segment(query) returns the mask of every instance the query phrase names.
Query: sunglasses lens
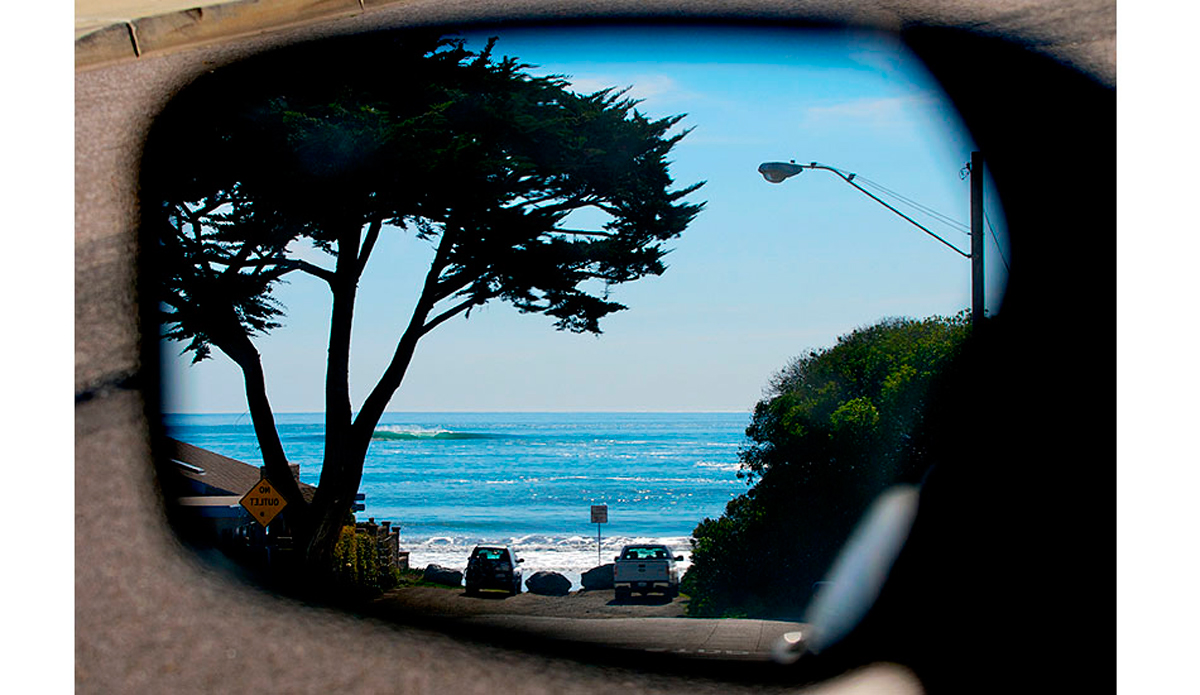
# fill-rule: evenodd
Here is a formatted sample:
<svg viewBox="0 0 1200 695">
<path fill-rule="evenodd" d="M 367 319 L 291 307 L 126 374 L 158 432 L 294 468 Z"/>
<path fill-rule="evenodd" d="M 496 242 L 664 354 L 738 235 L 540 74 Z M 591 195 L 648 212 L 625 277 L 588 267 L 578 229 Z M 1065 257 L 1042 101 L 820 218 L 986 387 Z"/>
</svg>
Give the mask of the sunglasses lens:
<svg viewBox="0 0 1200 695">
<path fill-rule="evenodd" d="M 381 33 L 289 47 L 215 70 L 195 81 L 166 107 L 148 140 L 142 173 L 145 228 L 161 321 L 163 482 L 178 533 L 280 589 L 397 617 L 514 630 L 641 653 L 748 661 L 792 661 L 849 631 L 873 600 L 911 524 L 927 443 L 939 433 L 923 418 L 943 374 L 978 322 L 999 309 L 1007 273 L 1005 224 L 985 169 L 954 110 L 915 59 L 886 37 L 761 29 L 641 25 Z"/>
</svg>

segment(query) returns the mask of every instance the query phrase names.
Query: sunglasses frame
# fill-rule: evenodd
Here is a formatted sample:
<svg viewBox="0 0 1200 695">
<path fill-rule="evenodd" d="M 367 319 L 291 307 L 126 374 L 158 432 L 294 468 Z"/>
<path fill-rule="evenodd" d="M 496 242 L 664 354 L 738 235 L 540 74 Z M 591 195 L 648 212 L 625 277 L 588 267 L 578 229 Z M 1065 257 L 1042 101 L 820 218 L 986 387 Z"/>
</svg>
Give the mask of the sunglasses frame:
<svg viewBox="0 0 1200 695">
<path fill-rule="evenodd" d="M 1110 374 L 1115 361 L 1116 195 L 1115 2 L 1085 2 L 1060 10 L 1047 1 L 1019 20 L 964 0 L 932 15 L 910 7 L 885 15 L 867 3 L 820 3 L 807 14 L 786 3 L 756 2 L 749 8 L 650 1 L 632 13 L 609 7 L 583 12 L 567 3 L 388 3 L 380 9 L 354 13 L 350 3 L 327 3 L 302 23 L 244 37 L 240 28 L 187 35 L 186 24 L 164 34 L 187 39 L 147 43 L 149 20 L 142 23 L 135 56 L 98 50 L 76 71 L 75 563 L 76 692 L 257 690 L 386 692 L 479 691 L 588 693 L 615 685 L 627 691 L 759 692 L 765 686 L 821 683 L 832 692 L 885 688 L 936 691 L 1030 683 L 1079 689 L 1113 682 L 1116 662 L 1111 626 L 1115 451 L 1115 388 L 1095 374 Z M 296 603 L 218 573 L 178 542 L 169 527 L 153 463 L 159 410 L 156 319 L 139 272 L 138 160 L 151 123 L 171 97 L 198 75 L 263 51 L 324 37 L 417 26 L 546 25 L 633 19 L 729 23 L 800 29 L 843 25 L 895 31 L 947 91 L 988 161 L 1009 223 L 1012 265 L 1005 305 L 979 355 L 996 371 L 963 389 L 962 403 L 984 407 L 1010 441 L 930 480 L 912 535 L 875 607 L 842 647 L 805 667 L 772 668 L 716 663 L 667 667 L 652 657 L 621 659 L 558 644 L 498 645 L 486 636 L 388 624 Z M 1033 614 L 1051 617 L 1040 633 L 1014 638 L 1011 622 Z M 1040 440 L 1061 394 L 1071 394 L 1071 407 L 1052 422 L 1059 442 Z M 1080 460 L 1103 475 L 1079 482 Z M 1017 463 L 1000 458 L 1024 451 Z M 1066 155 L 1070 166 L 1050 162 Z"/>
</svg>

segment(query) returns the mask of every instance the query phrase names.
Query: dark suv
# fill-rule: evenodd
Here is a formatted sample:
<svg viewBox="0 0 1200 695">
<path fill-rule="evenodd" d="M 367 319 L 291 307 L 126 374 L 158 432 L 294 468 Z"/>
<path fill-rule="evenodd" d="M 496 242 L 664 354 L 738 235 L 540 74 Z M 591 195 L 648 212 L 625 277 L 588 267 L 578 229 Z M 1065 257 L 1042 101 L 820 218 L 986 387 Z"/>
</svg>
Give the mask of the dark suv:
<svg viewBox="0 0 1200 695">
<path fill-rule="evenodd" d="M 525 561 L 516 556 L 507 546 L 477 546 L 472 552 L 468 562 L 465 579 L 466 593 L 473 595 L 484 589 L 499 589 L 514 595 L 521 592 L 522 574 L 517 565 Z"/>
</svg>

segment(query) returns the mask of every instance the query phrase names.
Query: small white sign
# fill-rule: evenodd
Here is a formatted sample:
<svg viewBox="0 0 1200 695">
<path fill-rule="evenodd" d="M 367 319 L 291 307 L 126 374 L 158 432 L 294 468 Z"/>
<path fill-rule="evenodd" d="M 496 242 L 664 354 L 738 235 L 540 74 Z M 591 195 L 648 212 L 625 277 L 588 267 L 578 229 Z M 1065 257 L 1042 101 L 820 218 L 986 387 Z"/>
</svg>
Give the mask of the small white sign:
<svg viewBox="0 0 1200 695">
<path fill-rule="evenodd" d="M 607 505 L 591 505 L 591 523 L 601 524 L 603 523 L 607 523 L 608 519 L 608 512 Z"/>
</svg>

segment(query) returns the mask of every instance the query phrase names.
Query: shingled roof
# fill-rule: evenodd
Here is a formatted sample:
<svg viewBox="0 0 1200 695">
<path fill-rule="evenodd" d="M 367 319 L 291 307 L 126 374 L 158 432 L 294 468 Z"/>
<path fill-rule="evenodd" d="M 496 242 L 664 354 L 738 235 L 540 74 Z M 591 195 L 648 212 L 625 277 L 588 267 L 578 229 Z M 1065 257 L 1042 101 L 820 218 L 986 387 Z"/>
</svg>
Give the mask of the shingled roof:
<svg viewBox="0 0 1200 695">
<path fill-rule="evenodd" d="M 207 494 L 241 496 L 248 492 L 262 477 L 258 467 L 222 455 L 184 442 L 168 438 L 168 455 L 178 473 L 185 478 L 201 485 Z M 301 482 L 300 487 L 305 500 L 311 502 L 316 490 L 315 486 Z M 298 466 L 294 466 L 293 470 L 298 472 Z"/>
</svg>

